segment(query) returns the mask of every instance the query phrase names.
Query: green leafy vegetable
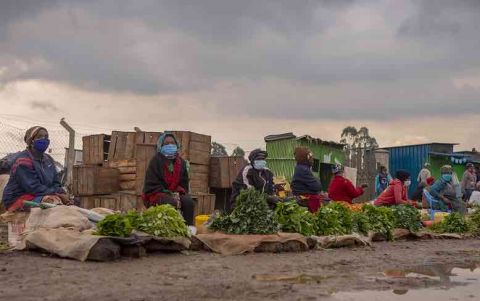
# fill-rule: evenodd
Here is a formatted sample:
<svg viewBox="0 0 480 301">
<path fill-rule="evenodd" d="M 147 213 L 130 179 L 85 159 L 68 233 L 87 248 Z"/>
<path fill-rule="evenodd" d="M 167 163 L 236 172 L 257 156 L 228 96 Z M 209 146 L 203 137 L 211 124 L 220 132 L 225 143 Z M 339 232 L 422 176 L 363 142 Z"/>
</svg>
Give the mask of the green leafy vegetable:
<svg viewBox="0 0 480 301">
<path fill-rule="evenodd" d="M 353 212 L 352 215 L 353 228 L 353 232 L 360 234 L 367 235 L 371 228 L 371 225 L 370 225 L 368 216 L 363 212 L 359 211 L 361 212 Z"/>
<path fill-rule="evenodd" d="M 433 232 L 448 233 L 468 233 L 471 228 L 467 220 L 459 212 L 454 212 L 446 216 L 441 222 L 434 224 L 434 227 L 430 228 Z"/>
<path fill-rule="evenodd" d="M 183 217 L 172 205 L 160 205 L 151 207 L 141 214 L 135 222 L 138 226 L 137 229 L 151 235 L 168 238 L 177 237 L 186 237 L 190 236 L 190 233 Z"/>
<path fill-rule="evenodd" d="M 352 233 L 353 227 L 352 213 L 347 207 L 340 203 L 336 202 L 333 202 L 325 206 L 322 206 L 317 213 L 317 235 L 343 235 Z"/>
<path fill-rule="evenodd" d="M 362 212 L 366 215 L 368 219 L 368 223 L 370 226 L 370 230 L 376 233 L 380 233 L 384 235 L 387 240 L 392 240 L 393 236 L 392 232 L 394 228 L 394 217 L 393 213 L 391 209 L 387 207 L 379 207 L 371 205 L 364 205 L 362 208 Z"/>
<path fill-rule="evenodd" d="M 284 232 L 299 233 L 306 236 L 311 236 L 316 234 L 316 225 L 315 216 L 307 210 L 308 209 L 299 205 L 294 201 L 287 202 L 281 202 L 276 205 L 275 213 L 279 222 L 281 226 L 281 230 Z"/>
<path fill-rule="evenodd" d="M 96 228 L 97 226 L 97 234 L 99 235 L 119 237 L 125 237 L 129 236 L 134 229 L 129 219 L 124 216 L 120 214 L 112 214 L 107 216 L 103 219 L 97 223 Z"/>
<path fill-rule="evenodd" d="M 394 224 L 395 228 L 403 229 L 407 229 L 413 232 L 417 232 L 421 227 L 421 216 L 418 210 L 412 206 L 408 205 L 401 205 L 397 206 L 391 207 L 393 213 L 394 219 Z"/>
<path fill-rule="evenodd" d="M 221 215 L 214 219 L 210 227 L 211 229 L 225 232 L 231 234 L 273 234 L 278 232 L 280 228 L 277 218 L 274 212 L 269 209 L 266 199 L 266 195 L 253 189 L 242 190 L 236 201 L 236 206 L 230 215 Z"/>
</svg>

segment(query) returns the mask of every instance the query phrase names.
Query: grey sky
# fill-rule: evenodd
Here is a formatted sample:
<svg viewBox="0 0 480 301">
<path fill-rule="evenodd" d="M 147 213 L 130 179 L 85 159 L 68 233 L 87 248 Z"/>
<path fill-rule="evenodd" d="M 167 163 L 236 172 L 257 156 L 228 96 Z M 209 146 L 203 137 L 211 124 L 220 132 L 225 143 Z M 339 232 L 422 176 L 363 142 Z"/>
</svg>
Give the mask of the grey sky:
<svg viewBox="0 0 480 301">
<path fill-rule="evenodd" d="M 150 108 L 152 103 L 169 108 L 176 106 L 182 110 L 188 105 L 204 108 L 213 116 L 243 118 L 253 123 L 261 119 L 285 119 L 306 122 L 320 119 L 335 122 L 399 122 L 413 117 L 460 118 L 467 115 L 474 120 L 478 119 L 480 110 L 480 0 L 411 0 L 279 1 L 189 0 L 162 1 L 150 0 L 123 1 L 103 0 L 95 1 L 63 0 L 37 1 L 7 0 L 0 2 L 0 89 L 16 83 L 34 80 L 55 83 L 65 88 L 97 93 L 96 105 L 99 109 L 109 104 L 104 95 L 129 95 L 137 108 Z M 49 98 L 24 101 L 26 106 L 37 110 L 43 102 L 45 110 L 65 114 L 69 112 L 64 100 Z M 471 132 L 475 125 L 467 127 Z M 129 122 L 140 122 L 132 118 Z"/>
</svg>

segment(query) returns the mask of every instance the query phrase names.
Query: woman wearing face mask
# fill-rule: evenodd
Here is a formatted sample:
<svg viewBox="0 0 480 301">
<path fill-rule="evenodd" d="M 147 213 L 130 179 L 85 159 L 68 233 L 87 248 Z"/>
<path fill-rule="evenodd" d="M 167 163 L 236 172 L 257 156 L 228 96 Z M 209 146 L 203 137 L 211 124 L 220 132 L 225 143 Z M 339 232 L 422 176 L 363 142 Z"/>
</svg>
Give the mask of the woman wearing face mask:
<svg viewBox="0 0 480 301">
<path fill-rule="evenodd" d="M 295 196 L 307 202 L 304 205 L 302 201 L 298 202 L 304 206 L 308 207 L 309 211 L 313 213 L 319 210 L 323 196 L 321 196 L 322 186 L 320 180 L 314 177 L 312 172 L 313 160 L 313 155 L 309 149 L 305 147 L 297 147 L 294 152 L 295 159 L 297 163 L 291 183 L 292 191 Z"/>
<path fill-rule="evenodd" d="M 194 220 L 194 203 L 192 199 L 188 194 L 189 190 L 189 181 L 187 165 L 186 161 L 182 159 L 179 153 L 177 140 L 172 133 L 166 132 L 159 139 L 157 143 L 157 153 L 151 160 L 146 172 L 145 180 L 142 198 L 147 208 L 151 206 L 169 204 L 181 210 L 186 223 L 191 226 Z"/>
<path fill-rule="evenodd" d="M 458 196 L 455 186 L 452 167 L 450 165 L 446 165 L 441 168 L 441 177 L 431 186 L 430 193 L 435 199 L 441 202 L 439 205 L 442 208 L 433 208 L 436 209 L 443 209 L 448 206 L 454 211 L 462 214 L 466 214 L 466 208 L 465 204 Z"/>
<path fill-rule="evenodd" d="M 232 185 L 232 193 L 230 201 L 230 206 L 232 210 L 235 205 L 235 201 L 241 190 L 246 189 L 253 188 L 268 195 L 269 195 L 268 200 L 270 205 L 273 206 L 279 200 L 274 195 L 273 173 L 266 167 L 266 159 L 268 155 L 267 152 L 259 149 L 255 149 L 250 153 L 248 158 L 251 164 L 246 165 L 239 173 Z"/>
<path fill-rule="evenodd" d="M 38 203 L 44 202 L 58 204 L 70 204 L 69 199 L 62 187 L 55 166 L 53 158 L 45 153 L 49 146 L 50 142 L 47 130 L 39 125 L 28 129 L 23 140 L 27 143 L 27 149 L 17 154 L 13 165 L 10 172 L 10 177 L 3 193 L 3 202 L 7 210 L 11 212 L 18 210 L 24 209 L 24 201 L 32 201 Z"/>
<path fill-rule="evenodd" d="M 387 189 L 383 191 L 380 195 L 374 202 L 375 206 L 390 206 L 406 204 L 411 204 L 407 196 L 408 187 L 411 185 L 410 174 L 408 171 L 402 170 L 397 170 L 395 177 L 390 183 Z"/>
</svg>

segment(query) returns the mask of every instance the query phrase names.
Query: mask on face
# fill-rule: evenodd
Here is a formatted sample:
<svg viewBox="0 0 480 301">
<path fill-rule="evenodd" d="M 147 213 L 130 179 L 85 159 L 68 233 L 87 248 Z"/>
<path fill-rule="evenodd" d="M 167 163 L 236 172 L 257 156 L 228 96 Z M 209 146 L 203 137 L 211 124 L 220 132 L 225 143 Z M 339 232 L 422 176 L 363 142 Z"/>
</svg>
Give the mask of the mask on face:
<svg viewBox="0 0 480 301">
<path fill-rule="evenodd" d="M 46 138 L 41 138 L 43 139 L 38 139 L 33 141 L 33 149 L 41 153 L 43 153 L 48 149 L 50 142 L 50 140 Z"/>
<path fill-rule="evenodd" d="M 411 180 L 407 180 L 404 182 L 404 186 L 406 187 L 409 187 L 411 184 Z"/>
<path fill-rule="evenodd" d="M 447 182 L 450 182 L 452 179 L 452 175 L 450 174 L 443 174 L 442 177 L 443 180 Z"/>
<path fill-rule="evenodd" d="M 169 159 L 173 159 L 176 157 L 178 150 L 178 149 L 177 145 L 173 144 L 166 144 L 168 145 L 163 145 L 161 148 L 161 152 L 165 157 Z"/>
<path fill-rule="evenodd" d="M 267 164 L 266 160 L 255 160 L 253 165 L 255 169 L 260 170 L 261 170 L 265 169 Z"/>
</svg>

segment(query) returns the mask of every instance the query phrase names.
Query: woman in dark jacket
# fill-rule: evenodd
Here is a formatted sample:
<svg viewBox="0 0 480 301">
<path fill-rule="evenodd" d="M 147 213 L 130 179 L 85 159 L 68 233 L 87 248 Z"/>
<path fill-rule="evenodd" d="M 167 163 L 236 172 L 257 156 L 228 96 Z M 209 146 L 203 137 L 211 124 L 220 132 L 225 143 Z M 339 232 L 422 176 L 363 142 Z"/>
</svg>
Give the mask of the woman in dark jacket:
<svg viewBox="0 0 480 301">
<path fill-rule="evenodd" d="M 180 157 L 178 149 L 178 142 L 173 134 L 167 132 L 159 138 L 157 145 L 157 153 L 150 162 L 146 172 L 144 187 L 142 197 L 146 207 L 164 204 L 169 204 L 181 210 L 184 218 L 188 225 L 193 225 L 194 213 L 194 203 L 192 199 L 189 195 L 189 179 L 188 175 L 187 162 Z"/>
<path fill-rule="evenodd" d="M 270 205 L 274 205 L 278 200 L 274 195 L 273 173 L 266 167 L 266 159 L 268 155 L 267 152 L 259 149 L 254 149 L 249 155 L 250 164 L 246 165 L 239 173 L 236 179 L 232 184 L 232 195 L 230 201 L 231 210 L 235 206 L 235 202 L 242 189 L 253 188 L 270 196 L 267 199 Z"/>
<path fill-rule="evenodd" d="M 295 149 L 294 155 L 297 165 L 296 165 L 291 185 L 293 194 L 303 200 L 306 200 L 306 204 L 310 212 L 316 212 L 319 208 L 321 204 L 321 198 L 320 194 L 322 190 L 320 179 L 315 178 L 312 172 L 313 160 L 313 155 L 309 149 L 305 147 L 299 147 Z M 299 204 L 304 204 L 300 200 Z"/>
<path fill-rule="evenodd" d="M 15 159 L 10 171 L 10 177 L 3 193 L 3 202 L 7 210 L 11 212 L 24 208 L 24 201 L 32 201 L 38 203 L 44 202 L 58 204 L 70 204 L 69 199 L 61 185 L 57 171 L 52 157 L 45 153 L 49 146 L 50 142 L 48 133 L 46 129 L 40 126 L 36 126 L 31 128 L 26 132 L 24 140 L 27 145 L 27 149 L 15 155 Z"/>
</svg>

